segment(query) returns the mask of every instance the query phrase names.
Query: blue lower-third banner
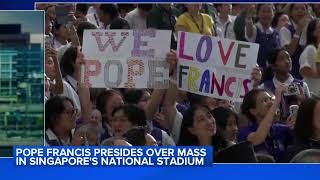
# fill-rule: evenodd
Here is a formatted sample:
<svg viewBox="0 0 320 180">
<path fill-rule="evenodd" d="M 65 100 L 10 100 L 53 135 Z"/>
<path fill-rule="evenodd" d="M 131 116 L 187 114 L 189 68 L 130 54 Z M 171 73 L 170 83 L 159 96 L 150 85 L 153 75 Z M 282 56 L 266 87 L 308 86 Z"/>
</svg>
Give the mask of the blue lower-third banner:
<svg viewBox="0 0 320 180">
<path fill-rule="evenodd" d="M 118 166 L 122 167 L 127 166 L 183 166 L 206 167 L 212 166 L 213 158 L 213 151 L 211 147 L 83 147 L 51 147 L 29 146 L 23 147 L 14 147 L 14 158 L 16 166 Z"/>
</svg>

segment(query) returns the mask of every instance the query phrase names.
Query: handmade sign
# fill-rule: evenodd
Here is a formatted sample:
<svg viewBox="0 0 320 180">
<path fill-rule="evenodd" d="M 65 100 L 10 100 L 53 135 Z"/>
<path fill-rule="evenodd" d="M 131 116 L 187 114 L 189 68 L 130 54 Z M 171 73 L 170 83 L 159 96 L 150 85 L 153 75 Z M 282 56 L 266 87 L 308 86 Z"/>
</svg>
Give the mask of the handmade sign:
<svg viewBox="0 0 320 180">
<path fill-rule="evenodd" d="M 83 38 L 83 49 L 82 51 L 87 60 L 83 74 L 85 83 L 94 88 L 108 87 L 113 88 L 153 88 L 160 89 L 169 87 L 169 65 L 165 59 L 167 54 L 170 50 L 171 31 L 163 30 L 151 30 L 85 30 Z"/>
<path fill-rule="evenodd" d="M 178 85 L 179 89 L 207 96 L 240 102 L 245 94 L 250 90 L 251 76 L 252 69 L 256 66 L 259 45 L 254 43 L 250 43 L 239 41 L 224 39 L 185 32 L 179 32 L 178 37 L 178 45 L 177 54 L 179 59 L 177 68 L 178 76 Z"/>
</svg>

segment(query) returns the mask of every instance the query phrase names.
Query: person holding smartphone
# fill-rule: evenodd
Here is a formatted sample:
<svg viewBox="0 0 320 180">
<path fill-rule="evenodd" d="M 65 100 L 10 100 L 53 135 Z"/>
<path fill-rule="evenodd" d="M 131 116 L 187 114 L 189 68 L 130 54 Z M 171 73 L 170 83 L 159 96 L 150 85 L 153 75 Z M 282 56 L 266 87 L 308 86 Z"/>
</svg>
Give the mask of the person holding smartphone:
<svg viewBox="0 0 320 180">
<path fill-rule="evenodd" d="M 247 141 L 253 142 L 254 148 L 256 153 L 265 154 L 273 156 L 276 162 L 282 162 L 286 151 L 289 145 L 293 144 L 293 139 L 292 130 L 286 125 L 278 123 L 274 123 L 274 120 L 279 108 L 284 94 L 287 89 L 286 85 L 280 84 L 275 90 L 275 100 L 272 96 L 266 89 L 254 89 L 245 95 L 241 108 L 242 114 L 246 116 L 249 120 L 249 124 L 245 127 L 239 129 L 238 142 Z"/>
<path fill-rule="evenodd" d="M 268 62 L 271 67 L 274 77 L 270 80 L 263 83 L 259 88 L 267 89 L 274 93 L 277 87 L 281 84 L 285 84 L 288 88 L 283 97 L 281 101 L 280 110 L 280 118 L 285 121 L 289 114 L 289 96 L 297 96 L 300 103 L 303 99 L 310 96 L 308 85 L 304 82 L 300 80 L 293 77 L 290 73 L 291 66 L 292 61 L 288 51 L 281 49 L 273 49 L 270 53 L 268 58 Z"/>
</svg>

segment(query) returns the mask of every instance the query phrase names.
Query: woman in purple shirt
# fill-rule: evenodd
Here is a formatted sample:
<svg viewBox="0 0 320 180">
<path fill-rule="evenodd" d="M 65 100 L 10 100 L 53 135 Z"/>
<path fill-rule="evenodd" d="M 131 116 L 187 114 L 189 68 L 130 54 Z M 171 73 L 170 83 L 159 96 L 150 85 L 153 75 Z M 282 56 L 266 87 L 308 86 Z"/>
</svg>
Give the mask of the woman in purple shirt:
<svg viewBox="0 0 320 180">
<path fill-rule="evenodd" d="M 292 134 L 290 128 L 284 125 L 280 124 L 273 123 L 274 119 L 279 107 L 284 91 L 286 91 L 287 87 L 281 84 L 275 91 L 275 100 L 273 100 L 271 95 L 267 91 L 263 89 L 255 89 L 249 92 L 244 98 L 243 103 L 241 109 L 243 114 L 247 116 L 250 121 L 249 126 L 239 129 L 238 142 L 247 140 L 251 142 L 255 145 L 255 149 L 256 153 L 268 154 L 273 156 L 277 162 L 281 161 L 288 145 L 292 144 Z"/>
</svg>

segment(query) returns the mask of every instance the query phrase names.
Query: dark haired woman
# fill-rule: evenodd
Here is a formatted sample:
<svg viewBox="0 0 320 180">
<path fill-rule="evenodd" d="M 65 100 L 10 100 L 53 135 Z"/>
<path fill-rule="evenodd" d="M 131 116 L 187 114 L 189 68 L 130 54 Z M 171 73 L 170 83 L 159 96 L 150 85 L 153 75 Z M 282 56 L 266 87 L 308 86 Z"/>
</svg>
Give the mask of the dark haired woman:
<svg viewBox="0 0 320 180">
<path fill-rule="evenodd" d="M 98 14 L 99 20 L 103 23 L 104 27 L 101 28 L 104 29 L 128 29 L 130 28 L 129 24 L 125 19 L 121 18 L 119 13 L 118 10 L 118 6 L 115 4 L 101 4 L 97 12 Z"/>
<path fill-rule="evenodd" d="M 72 100 L 66 97 L 56 96 L 51 98 L 46 102 L 45 107 L 45 126 L 46 131 L 45 136 L 45 144 L 51 146 L 62 146 L 71 145 L 73 134 L 73 130 L 76 126 L 76 116 L 77 112 L 73 104 Z"/>
<path fill-rule="evenodd" d="M 227 147 L 227 142 L 217 131 L 216 122 L 214 118 L 207 107 L 195 105 L 186 110 L 183 117 L 180 133 L 179 145 L 182 146 L 212 146 L 215 152 L 217 152 Z"/>
<path fill-rule="evenodd" d="M 310 18 L 309 19 L 308 12 L 308 6 L 305 4 L 291 4 L 289 8 L 289 12 L 291 24 L 289 26 L 283 27 L 280 31 L 281 48 L 282 47 L 286 47 L 289 53 L 292 58 L 292 69 L 291 73 L 293 77 L 298 79 L 302 79 L 302 78 L 299 72 L 300 66 L 299 62 L 299 58 L 305 46 L 306 40 L 306 35 L 305 31 Z"/>
<path fill-rule="evenodd" d="M 114 109 L 124 104 L 122 97 L 122 96 L 118 91 L 112 90 L 106 90 L 99 94 L 96 101 L 96 108 L 101 112 L 102 116 L 102 126 L 104 130 L 103 134 L 101 136 L 101 141 L 102 141 L 112 136 L 111 123 L 112 117 L 112 113 Z"/>
<path fill-rule="evenodd" d="M 287 153 L 286 160 L 289 161 L 297 154 L 302 151 L 308 149 L 320 149 L 320 116 L 316 114 L 320 111 L 320 103 L 319 99 L 311 98 L 309 98 L 304 101 L 300 106 L 298 112 L 294 129 L 295 144 L 291 147 L 289 149 Z"/>
<path fill-rule="evenodd" d="M 128 104 L 130 105 L 125 105 L 115 108 L 112 113 L 111 127 L 114 136 L 119 137 L 123 136 L 127 131 L 134 127 L 139 126 L 145 126 L 147 125 L 145 113 L 143 109 L 138 107 L 139 106 L 132 105 Z"/>
<path fill-rule="evenodd" d="M 278 32 L 280 32 L 281 28 L 284 27 L 288 26 L 290 21 L 289 20 L 289 16 L 285 13 L 281 11 L 277 12 L 276 12 L 273 18 L 272 23 L 272 27 Z"/>
<path fill-rule="evenodd" d="M 280 124 L 273 124 L 274 117 L 278 110 L 283 94 L 286 89 L 281 83 L 275 91 L 275 100 L 273 101 L 271 96 L 266 90 L 262 89 L 255 89 L 246 94 L 243 100 L 243 103 L 241 107 L 242 113 L 249 119 L 249 123 L 248 127 L 240 128 L 239 133 L 238 140 L 239 142 L 247 140 L 251 142 L 255 145 L 255 149 L 256 153 L 267 154 L 272 155 L 276 161 L 281 161 L 285 152 L 287 147 L 291 144 L 292 140 L 292 136 L 290 128 L 284 125 Z"/>
<path fill-rule="evenodd" d="M 220 107 L 217 108 L 210 112 L 216 120 L 217 128 L 218 129 L 222 132 L 225 139 L 229 144 L 236 144 L 237 140 L 238 128 L 237 122 L 238 124 L 238 116 L 235 112 L 228 108 Z"/>
<path fill-rule="evenodd" d="M 157 142 L 154 137 L 150 134 L 148 132 L 146 128 L 144 127 L 138 126 L 136 127 L 135 127 L 126 132 L 126 134 L 124 134 L 124 138 L 131 144 L 134 146 L 158 146 Z"/>
<path fill-rule="evenodd" d="M 141 108 L 145 110 L 148 125 L 151 131 L 151 135 L 155 138 L 160 146 L 163 145 L 175 145 L 175 144 L 170 136 L 163 130 L 157 127 L 159 127 L 165 129 L 169 128 L 164 124 L 167 124 L 167 114 L 165 117 L 164 112 L 165 111 L 157 112 L 157 110 L 160 105 L 164 92 L 163 90 L 154 90 L 151 96 L 147 89 L 131 89 L 126 92 L 124 96 L 125 102 L 130 104 L 134 104 Z"/>
<path fill-rule="evenodd" d="M 308 85 L 311 93 L 315 94 L 319 94 L 320 92 L 320 62 L 318 58 L 317 60 L 316 54 L 318 47 L 319 49 L 320 37 L 320 20 L 318 19 L 313 19 L 309 24 L 307 28 L 307 45 L 303 52 L 302 53 L 299 60 L 300 64 L 300 74 L 303 76 L 304 80 Z"/>
<path fill-rule="evenodd" d="M 212 36 L 216 36 L 216 33 L 214 29 L 214 24 L 212 19 L 209 15 L 201 13 L 200 11 L 202 6 L 201 2 L 200 4 L 187 4 L 185 5 L 186 9 L 186 12 L 185 12 L 179 16 L 176 22 L 175 28 L 176 32 L 181 31 L 196 33 L 198 33 L 204 35 Z"/>
</svg>

